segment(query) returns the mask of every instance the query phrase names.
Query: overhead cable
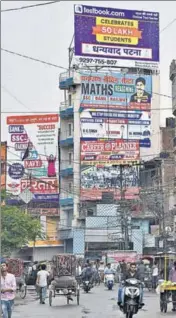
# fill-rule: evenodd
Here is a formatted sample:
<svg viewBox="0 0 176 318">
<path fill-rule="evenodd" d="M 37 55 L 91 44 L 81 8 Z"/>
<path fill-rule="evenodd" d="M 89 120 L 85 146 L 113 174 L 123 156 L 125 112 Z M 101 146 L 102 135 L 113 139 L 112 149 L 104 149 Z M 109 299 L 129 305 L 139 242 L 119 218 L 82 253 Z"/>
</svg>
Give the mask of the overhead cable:
<svg viewBox="0 0 176 318">
<path fill-rule="evenodd" d="M 9 12 L 22 10 L 36 7 L 48 5 L 55 4 L 60 2 L 62 1 L 59 1 L 55 0 L 57 1 L 52 1 L 48 2 L 35 4 L 26 6 L 23 6 L 18 8 L 14 8 L 4 9 L 0 11 L 2 12 Z"/>
<path fill-rule="evenodd" d="M 62 66 L 59 66 L 59 65 L 44 61 L 44 60 L 39 59 L 35 58 L 19 53 L 12 51 L 2 48 L 1 49 L 1 50 L 7 53 L 22 57 L 33 61 L 42 63 L 43 64 L 57 68 L 64 69 L 64 70 L 68 70 L 68 69 Z"/>
</svg>

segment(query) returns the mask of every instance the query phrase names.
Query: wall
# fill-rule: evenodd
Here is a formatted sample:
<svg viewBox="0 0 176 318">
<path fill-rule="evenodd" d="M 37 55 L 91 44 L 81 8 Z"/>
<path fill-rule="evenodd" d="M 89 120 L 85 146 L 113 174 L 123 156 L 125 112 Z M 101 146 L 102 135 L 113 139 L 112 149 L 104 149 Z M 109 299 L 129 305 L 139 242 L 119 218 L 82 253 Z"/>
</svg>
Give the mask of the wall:
<svg viewBox="0 0 176 318">
<path fill-rule="evenodd" d="M 146 232 L 146 234 L 149 233 L 149 220 L 136 219 L 132 219 L 132 228 L 135 227 L 140 227 L 140 229 L 144 235 Z"/>
<path fill-rule="evenodd" d="M 80 93 L 81 91 L 80 84 L 77 88 L 76 92 L 74 95 L 74 161 L 73 165 L 74 169 L 74 215 L 73 225 L 77 226 L 77 219 L 79 215 L 79 207 L 80 199 L 79 201 L 80 189 L 80 116 L 79 112 L 80 104 Z"/>
<path fill-rule="evenodd" d="M 59 246 L 61 247 L 39 247 L 35 248 L 34 253 L 34 261 L 51 260 L 52 260 L 53 256 L 64 252 L 64 250 L 63 246 Z"/>
</svg>

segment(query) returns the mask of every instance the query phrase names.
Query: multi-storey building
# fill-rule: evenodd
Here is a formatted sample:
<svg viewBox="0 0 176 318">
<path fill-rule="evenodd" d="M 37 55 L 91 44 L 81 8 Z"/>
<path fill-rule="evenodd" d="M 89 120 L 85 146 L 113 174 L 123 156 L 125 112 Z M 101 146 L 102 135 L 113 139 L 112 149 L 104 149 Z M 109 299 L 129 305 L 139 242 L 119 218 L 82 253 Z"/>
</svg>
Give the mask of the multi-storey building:
<svg viewBox="0 0 176 318">
<path fill-rule="evenodd" d="M 112 199 L 108 201 L 107 195 L 100 200 L 80 200 L 81 194 L 80 188 L 81 182 L 80 151 L 80 140 L 81 136 L 80 117 L 81 89 L 81 72 L 73 70 L 69 73 L 64 73 L 60 75 L 59 82 L 59 88 L 64 91 L 64 98 L 60 108 L 60 126 L 61 130 L 60 141 L 60 213 L 59 236 L 61 240 L 64 240 L 65 252 L 73 252 L 76 254 L 82 254 L 91 247 L 94 250 L 102 245 L 107 245 L 107 248 L 113 247 L 118 230 L 116 229 L 112 231 L 112 223 L 117 223 L 117 214 L 114 215 L 113 209 L 118 210 L 118 200 Z M 136 74 L 137 76 L 148 75 L 152 77 L 151 127 L 150 134 L 151 145 L 147 148 L 140 148 L 140 158 L 144 161 L 150 160 L 160 154 L 160 116 L 159 77 L 158 73 L 147 70 L 137 69 L 128 69 L 128 74 Z M 134 242 L 134 236 L 136 241 L 135 250 L 141 253 L 143 246 L 143 229 L 138 229 L 134 226 L 134 230 L 131 234 L 131 238 Z M 128 201 L 129 211 L 131 200 Z M 106 219 L 111 216 L 110 222 Z M 111 213 L 107 212 L 111 210 Z"/>
</svg>

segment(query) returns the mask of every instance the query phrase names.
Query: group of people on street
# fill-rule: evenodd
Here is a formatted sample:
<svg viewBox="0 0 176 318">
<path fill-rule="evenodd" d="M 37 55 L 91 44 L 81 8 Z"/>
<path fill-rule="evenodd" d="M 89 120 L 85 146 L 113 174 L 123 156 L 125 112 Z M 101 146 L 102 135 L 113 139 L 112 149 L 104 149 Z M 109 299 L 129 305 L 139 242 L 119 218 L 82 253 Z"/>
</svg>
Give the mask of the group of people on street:
<svg viewBox="0 0 176 318">
<path fill-rule="evenodd" d="M 155 262 L 151 269 L 149 266 L 145 266 L 142 259 L 138 265 L 138 266 L 134 263 L 125 263 L 125 261 L 120 262 L 115 271 L 109 262 L 104 269 L 104 275 L 109 274 L 115 274 L 120 269 L 121 277 L 121 281 L 124 281 L 130 278 L 135 278 L 140 281 L 144 283 L 144 278 L 146 274 L 151 272 L 153 288 L 156 288 L 158 282 L 159 272 L 159 268 L 157 263 Z M 15 295 L 16 289 L 16 279 L 14 275 L 8 272 L 8 264 L 5 260 L 1 259 L 1 307 L 3 315 L 3 318 L 12 318 L 12 312 L 14 304 Z M 40 269 L 37 274 L 36 284 L 41 294 L 40 300 L 41 304 L 45 304 L 46 295 L 47 291 L 48 281 L 50 274 L 46 269 L 46 265 L 42 264 Z M 99 275 L 100 262 L 96 262 L 92 263 L 88 261 L 84 265 L 84 267 L 78 266 L 78 271 L 79 275 L 81 275 L 83 280 L 87 279 L 91 281 L 95 280 L 97 275 Z M 169 270 L 169 274 L 168 278 L 172 283 L 176 283 L 176 260 Z M 121 285 L 118 291 L 118 305 L 121 306 L 122 302 L 123 287 Z M 173 298 L 173 311 L 176 311 L 176 292 L 174 292 L 172 296 Z M 143 288 L 141 288 L 140 293 L 140 306 L 143 307 Z"/>
</svg>

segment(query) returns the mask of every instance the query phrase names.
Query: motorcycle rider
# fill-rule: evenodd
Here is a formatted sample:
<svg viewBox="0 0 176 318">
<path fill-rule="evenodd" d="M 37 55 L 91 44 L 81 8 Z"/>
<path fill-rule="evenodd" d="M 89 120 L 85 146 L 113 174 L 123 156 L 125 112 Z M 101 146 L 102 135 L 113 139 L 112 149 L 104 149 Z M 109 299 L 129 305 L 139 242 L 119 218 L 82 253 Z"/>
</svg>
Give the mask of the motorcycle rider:
<svg viewBox="0 0 176 318">
<path fill-rule="evenodd" d="M 138 271 L 137 270 L 136 264 L 135 263 L 131 263 L 130 265 L 130 269 L 128 270 L 124 276 L 124 281 L 126 281 L 128 279 L 134 278 L 138 280 L 140 280 L 140 275 Z M 125 287 L 120 287 L 118 291 L 118 304 L 119 306 L 123 306 L 123 300 L 122 302 Z M 140 288 L 140 307 L 141 309 L 143 305 L 144 307 L 143 298 L 143 290 L 144 289 Z"/>
<path fill-rule="evenodd" d="M 82 271 L 82 280 L 84 281 L 88 280 L 86 281 L 92 282 L 93 271 L 92 270 L 91 265 L 90 263 L 86 263 L 85 266 Z"/>
</svg>

